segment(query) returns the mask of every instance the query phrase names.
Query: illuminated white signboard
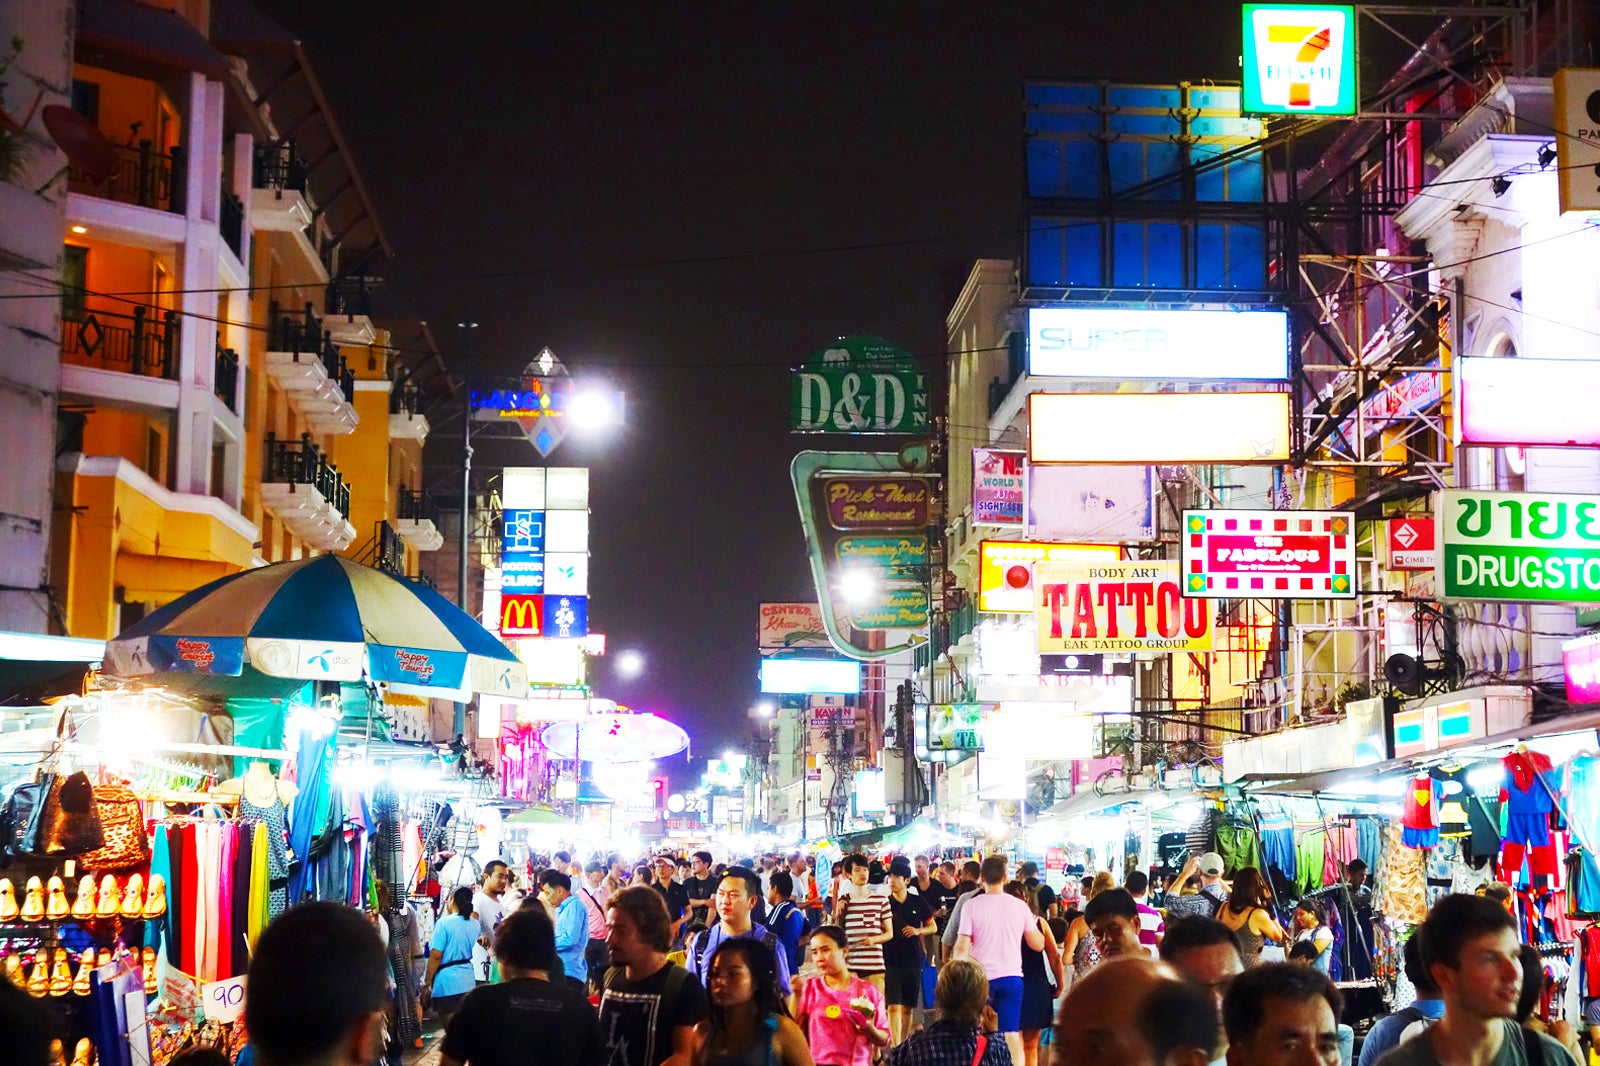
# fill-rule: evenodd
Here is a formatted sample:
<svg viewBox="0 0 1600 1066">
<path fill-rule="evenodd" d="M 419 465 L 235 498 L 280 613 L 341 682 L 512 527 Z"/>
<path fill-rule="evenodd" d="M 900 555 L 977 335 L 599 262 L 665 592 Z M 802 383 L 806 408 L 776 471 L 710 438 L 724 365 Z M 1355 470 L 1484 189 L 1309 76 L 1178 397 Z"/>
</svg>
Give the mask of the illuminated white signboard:
<svg viewBox="0 0 1600 1066">
<path fill-rule="evenodd" d="M 1280 310 L 1147 309 L 1082 306 L 1029 309 L 1028 314 L 1029 374 L 1070 378 L 1281 380 L 1288 378 L 1289 333 L 1287 312 Z"/>
<path fill-rule="evenodd" d="M 1464 443 L 1533 446 L 1600 446 L 1600 423 L 1595 404 L 1600 395 L 1600 360 L 1499 358 L 1462 358 L 1454 364 L 1461 438 Z"/>
<path fill-rule="evenodd" d="M 1098 463 L 1141 464 L 1285 462 L 1289 459 L 1290 399 L 1289 393 L 1119 393 L 1077 394 L 1033 393 L 1028 397 L 1029 461 L 1033 463 Z"/>
</svg>

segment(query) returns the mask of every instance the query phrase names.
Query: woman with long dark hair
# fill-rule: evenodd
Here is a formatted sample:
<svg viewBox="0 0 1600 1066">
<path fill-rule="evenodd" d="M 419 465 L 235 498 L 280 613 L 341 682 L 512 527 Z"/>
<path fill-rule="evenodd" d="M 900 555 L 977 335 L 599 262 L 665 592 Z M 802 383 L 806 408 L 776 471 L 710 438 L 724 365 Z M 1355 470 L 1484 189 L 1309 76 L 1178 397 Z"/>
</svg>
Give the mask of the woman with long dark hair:
<svg viewBox="0 0 1600 1066">
<path fill-rule="evenodd" d="M 723 941 L 713 953 L 707 969 L 708 1017 L 696 1026 L 695 1066 L 814 1066 L 804 1034 L 788 1012 L 783 992 L 777 985 L 775 956 L 763 942 L 743 936 Z"/>
<path fill-rule="evenodd" d="M 1265 880 L 1258 868 L 1246 867 L 1237 871 L 1227 903 L 1217 912 L 1217 918 L 1237 935 L 1239 940 L 1242 958 L 1246 969 L 1260 963 L 1263 945 L 1269 940 L 1275 944 L 1283 945 L 1287 934 L 1281 925 L 1268 909 L 1270 897 Z"/>
</svg>

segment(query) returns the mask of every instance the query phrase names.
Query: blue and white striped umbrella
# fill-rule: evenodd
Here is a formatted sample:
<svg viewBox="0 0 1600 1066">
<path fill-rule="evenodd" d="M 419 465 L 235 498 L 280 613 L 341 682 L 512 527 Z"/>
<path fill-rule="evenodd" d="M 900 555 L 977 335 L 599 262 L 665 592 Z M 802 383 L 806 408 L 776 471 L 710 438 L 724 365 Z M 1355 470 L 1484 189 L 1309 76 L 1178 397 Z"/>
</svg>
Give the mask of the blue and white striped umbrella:
<svg viewBox="0 0 1600 1066">
<path fill-rule="evenodd" d="M 105 672 L 122 678 L 161 673 L 239 677 L 247 666 L 270 677 L 301 680 L 357 681 L 366 678 L 413 694 L 468 700 L 473 692 L 525 698 L 528 685 L 525 667 L 497 637 L 432 589 L 334 554 L 241 571 L 196 589 L 135 623 L 106 646 Z"/>
</svg>

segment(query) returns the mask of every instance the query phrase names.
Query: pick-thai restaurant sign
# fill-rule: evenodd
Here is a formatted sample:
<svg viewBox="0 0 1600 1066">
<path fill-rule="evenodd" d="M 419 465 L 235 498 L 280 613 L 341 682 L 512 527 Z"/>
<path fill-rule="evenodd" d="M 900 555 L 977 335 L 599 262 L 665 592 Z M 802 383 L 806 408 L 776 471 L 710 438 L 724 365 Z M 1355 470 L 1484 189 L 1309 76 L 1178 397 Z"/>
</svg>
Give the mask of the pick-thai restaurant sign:
<svg viewBox="0 0 1600 1066">
<path fill-rule="evenodd" d="M 1171 559 L 1099 564 L 1065 563 L 1040 563 L 1035 566 L 1038 648 L 1041 653 L 1086 652 L 1208 652 L 1213 644 L 1210 603 L 1182 597 L 1179 564 Z"/>
<path fill-rule="evenodd" d="M 972 520 L 974 524 L 997 525 L 1021 525 L 1023 521 L 1026 478 L 1023 452 L 974 447 L 972 454 Z"/>
<path fill-rule="evenodd" d="M 1437 586 L 1440 598 L 1521 602 L 1593 603 L 1600 600 L 1600 496 L 1561 494 L 1446 490 L 1437 494 L 1436 512 L 1440 547 Z"/>
<path fill-rule="evenodd" d="M 830 648 L 830 644 L 822 617 L 820 604 L 800 602 L 761 603 L 758 646 L 762 652 L 798 648 Z"/>
<path fill-rule="evenodd" d="M 869 477 L 834 477 L 821 480 L 821 496 L 830 526 L 838 530 L 892 529 L 899 530 L 925 529 L 929 525 L 931 493 L 926 479 L 915 477 L 873 476 Z"/>
<path fill-rule="evenodd" d="M 1184 511 L 1181 555 L 1185 596 L 1201 598 L 1270 598 L 1341 599 L 1355 597 L 1355 521 L 1353 512 L 1243 510 Z"/>
</svg>

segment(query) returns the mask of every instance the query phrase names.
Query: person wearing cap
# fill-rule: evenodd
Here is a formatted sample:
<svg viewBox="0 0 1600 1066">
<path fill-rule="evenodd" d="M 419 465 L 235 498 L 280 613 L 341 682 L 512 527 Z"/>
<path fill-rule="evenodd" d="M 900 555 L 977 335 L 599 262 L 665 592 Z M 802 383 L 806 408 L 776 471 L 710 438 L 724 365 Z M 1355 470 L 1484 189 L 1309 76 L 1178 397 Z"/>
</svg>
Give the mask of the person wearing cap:
<svg viewBox="0 0 1600 1066">
<path fill-rule="evenodd" d="M 1214 919 L 1228 899 L 1228 889 L 1220 882 L 1225 867 L 1221 856 L 1215 852 L 1206 852 L 1187 861 L 1178 876 L 1167 889 L 1167 918 L 1194 915 Z M 1191 895 L 1183 895 L 1182 890 L 1197 873 L 1199 878 L 1198 891 Z"/>
</svg>

